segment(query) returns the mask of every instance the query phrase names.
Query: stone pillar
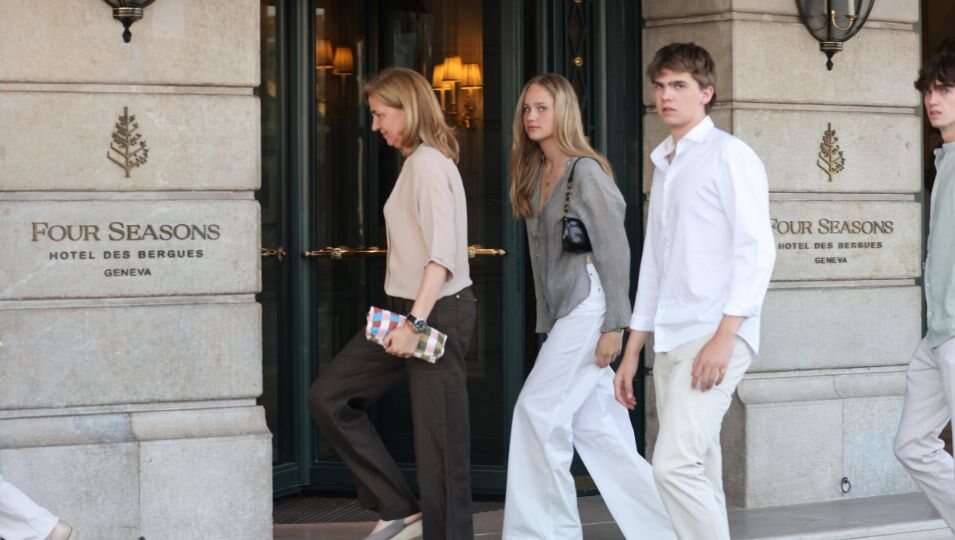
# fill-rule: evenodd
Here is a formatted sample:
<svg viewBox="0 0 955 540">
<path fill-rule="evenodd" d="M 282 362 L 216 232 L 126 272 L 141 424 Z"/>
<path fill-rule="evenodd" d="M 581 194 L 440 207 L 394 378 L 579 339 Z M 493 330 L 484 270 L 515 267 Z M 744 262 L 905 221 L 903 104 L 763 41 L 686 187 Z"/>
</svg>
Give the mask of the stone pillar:
<svg viewBox="0 0 955 540">
<path fill-rule="evenodd" d="M 918 1 L 877 2 L 865 27 L 834 58 L 834 70 L 826 71 L 825 56 L 798 18 L 797 5 L 791 0 L 676 0 L 642 3 L 646 20 L 644 70 L 658 47 L 673 41 L 696 41 L 714 54 L 718 67 L 718 102 L 711 115 L 718 126 L 741 137 L 761 156 L 767 168 L 778 253 L 776 271 L 764 307 L 761 354 L 742 383 L 723 427 L 724 478 L 729 505 L 760 507 L 902 493 L 916 489 L 890 450 L 901 412 L 905 367 L 921 335 L 921 246 L 922 242 L 920 97 L 912 86 L 920 61 Z M 817 164 L 826 131 L 831 129 L 845 161 L 845 168 L 831 179 Z M 652 109 L 645 118 L 645 155 L 668 134 Z M 656 430 L 651 397 L 648 415 L 651 439 Z M 648 192 L 652 165 L 648 160 L 644 188 Z M 654 101 L 648 88 L 643 101 L 652 107 Z M 844 495 L 844 478 L 852 485 Z"/>
<path fill-rule="evenodd" d="M 132 26 L 132 42 L 123 43 L 121 23 L 113 20 L 110 7 L 100 0 L 0 1 L 0 342 L 0 472 L 91 539 L 271 539 L 271 443 L 257 396 L 261 393 L 261 314 L 254 295 L 259 289 L 259 207 L 252 194 L 259 187 L 260 151 L 259 101 L 252 91 L 259 83 L 259 2 L 255 0 L 161 0 L 146 8 L 144 18 Z"/>
</svg>

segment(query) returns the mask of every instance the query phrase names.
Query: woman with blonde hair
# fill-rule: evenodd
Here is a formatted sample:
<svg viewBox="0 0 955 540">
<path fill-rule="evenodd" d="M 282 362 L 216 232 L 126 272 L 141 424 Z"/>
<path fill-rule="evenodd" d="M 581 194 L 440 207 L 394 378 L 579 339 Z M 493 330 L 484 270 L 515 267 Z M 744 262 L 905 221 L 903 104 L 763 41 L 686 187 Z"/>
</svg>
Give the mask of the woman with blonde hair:
<svg viewBox="0 0 955 540">
<path fill-rule="evenodd" d="M 363 87 L 373 120 L 371 127 L 404 156 L 404 164 L 384 208 L 388 248 L 384 288 L 389 300 L 387 309 L 407 316 L 407 323 L 395 329 L 385 339 L 384 348 L 366 340 L 363 329 L 321 371 L 310 391 L 309 407 L 322 433 L 353 473 L 361 503 L 382 517 L 367 540 L 424 538 L 428 540 L 473 539 L 470 484 L 470 437 L 465 357 L 476 323 L 476 301 L 472 292 L 467 251 L 467 213 L 464 186 L 457 167 L 458 145 L 430 85 L 419 73 L 403 68 L 388 68 Z M 368 418 L 368 408 L 402 380 L 409 382 L 420 504 L 406 484 L 399 469 Z M 443 356 L 433 364 L 411 357 L 418 345 L 419 335 L 431 326 L 448 335 Z"/>
<path fill-rule="evenodd" d="M 584 135 L 576 94 L 567 79 L 554 73 L 532 78 L 524 88 L 514 117 L 510 197 L 515 216 L 525 219 L 537 301 L 537 332 L 548 334 L 524 385 L 514 411 L 510 441 L 503 537 L 507 539 L 581 539 L 582 531 L 577 509 L 576 488 L 569 469 L 576 448 L 625 538 L 675 539 L 671 524 L 655 487 L 650 466 L 638 453 L 627 410 L 615 400 L 611 364 L 621 351 L 622 332 L 630 320 L 629 285 L 630 252 L 624 224 L 625 202 L 614 181 L 608 161 L 591 147 Z M 565 239 L 566 217 L 582 223 L 590 243 Z"/>
</svg>

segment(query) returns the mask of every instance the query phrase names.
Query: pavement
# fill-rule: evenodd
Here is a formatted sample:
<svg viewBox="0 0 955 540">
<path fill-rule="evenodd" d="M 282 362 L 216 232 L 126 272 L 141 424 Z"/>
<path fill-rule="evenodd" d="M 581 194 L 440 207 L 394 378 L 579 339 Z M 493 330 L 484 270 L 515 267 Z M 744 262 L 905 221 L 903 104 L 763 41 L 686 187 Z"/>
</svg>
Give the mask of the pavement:
<svg viewBox="0 0 955 540">
<path fill-rule="evenodd" d="M 761 509 L 730 509 L 729 516 L 732 540 L 953 540 L 955 537 L 921 493 L 850 499 L 837 501 Z M 370 532 L 373 522 L 294 525 L 274 525 L 274 540 L 361 540 Z M 600 496 L 578 498 L 584 540 L 625 540 Z M 475 538 L 479 540 L 496 540 L 501 538 L 502 510 L 474 514 Z"/>
</svg>

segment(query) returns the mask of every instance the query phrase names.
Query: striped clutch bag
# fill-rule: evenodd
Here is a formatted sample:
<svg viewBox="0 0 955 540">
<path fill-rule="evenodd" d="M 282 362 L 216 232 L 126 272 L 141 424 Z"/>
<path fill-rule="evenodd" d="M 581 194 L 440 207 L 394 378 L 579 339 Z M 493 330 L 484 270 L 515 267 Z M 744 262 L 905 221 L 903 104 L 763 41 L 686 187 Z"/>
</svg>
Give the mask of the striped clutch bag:
<svg viewBox="0 0 955 540">
<path fill-rule="evenodd" d="M 372 305 L 368 310 L 365 334 L 366 339 L 383 346 L 385 337 L 393 330 L 404 324 L 406 320 L 404 316 Z M 421 334 L 417 348 L 412 355 L 417 358 L 434 364 L 444 353 L 447 335 L 431 327 L 427 327 Z"/>
</svg>

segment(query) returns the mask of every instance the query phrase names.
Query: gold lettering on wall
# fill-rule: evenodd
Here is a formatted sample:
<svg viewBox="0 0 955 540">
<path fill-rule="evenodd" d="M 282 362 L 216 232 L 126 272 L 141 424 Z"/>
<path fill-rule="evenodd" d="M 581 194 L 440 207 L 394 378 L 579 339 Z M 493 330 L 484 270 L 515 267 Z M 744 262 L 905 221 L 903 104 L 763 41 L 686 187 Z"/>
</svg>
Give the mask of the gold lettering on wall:
<svg viewBox="0 0 955 540">
<path fill-rule="evenodd" d="M 31 242 L 38 242 L 42 240 L 80 242 L 100 241 L 104 238 L 109 241 L 180 241 L 217 240 L 221 237 L 222 232 L 220 224 L 165 223 L 161 224 L 111 222 L 104 227 L 94 224 L 59 224 L 42 221 L 31 222 L 32 231 Z"/>
<path fill-rule="evenodd" d="M 815 221 L 799 219 L 793 220 L 781 220 L 771 217 L 771 226 L 777 239 L 776 247 L 778 251 L 821 251 L 825 253 L 831 250 L 854 252 L 861 250 L 882 250 L 886 237 L 895 233 L 895 224 L 894 220 L 820 218 Z M 814 264 L 849 264 L 851 257 L 847 256 L 822 256 L 813 258 Z M 856 241 L 835 241 L 826 239 L 826 235 L 858 235 L 863 237 Z"/>
<path fill-rule="evenodd" d="M 54 246 L 46 255 L 47 260 L 72 264 L 76 261 L 90 261 L 93 265 L 100 261 L 109 261 L 105 264 L 166 264 L 203 259 L 207 254 L 206 249 L 197 247 L 196 242 L 215 242 L 222 238 L 222 226 L 217 223 L 200 224 L 192 223 L 130 223 L 115 221 L 104 224 L 78 223 L 52 223 L 48 221 L 33 221 L 31 225 L 30 242 L 42 243 L 53 242 Z M 104 277 L 149 277 L 153 275 L 154 268 L 145 266 L 109 267 L 103 270 Z M 124 242 L 159 242 L 160 249 L 152 243 L 133 249 Z M 178 247 L 169 246 L 173 242 L 178 242 Z M 82 243 L 95 243 L 85 247 Z M 121 244 L 108 245 L 114 242 Z"/>
</svg>

